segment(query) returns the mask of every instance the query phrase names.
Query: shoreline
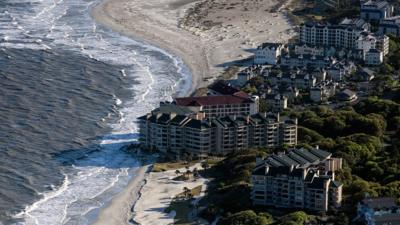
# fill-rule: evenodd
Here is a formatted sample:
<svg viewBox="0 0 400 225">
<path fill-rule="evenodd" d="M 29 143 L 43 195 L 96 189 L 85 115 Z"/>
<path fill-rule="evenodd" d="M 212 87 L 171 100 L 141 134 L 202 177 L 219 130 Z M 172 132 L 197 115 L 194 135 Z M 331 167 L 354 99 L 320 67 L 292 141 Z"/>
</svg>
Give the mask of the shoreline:
<svg viewBox="0 0 400 225">
<path fill-rule="evenodd" d="M 141 188 L 142 189 L 146 183 L 146 175 L 151 171 L 152 163 L 144 166 L 139 167 L 135 175 L 124 189 L 110 201 L 109 205 L 103 208 L 101 208 L 96 219 L 93 225 L 101 225 L 120 224 L 118 225 L 127 224 L 131 224 L 132 219 L 133 215 L 133 207 L 140 197 Z"/>
<path fill-rule="evenodd" d="M 127 26 L 127 18 L 133 21 L 145 20 L 143 15 L 138 15 L 131 13 L 128 15 L 119 15 L 119 12 L 126 13 L 126 8 L 124 6 L 130 2 L 129 0 L 118 0 L 118 5 L 116 0 L 104 0 L 93 8 L 91 14 L 95 21 L 109 28 L 114 31 L 138 41 L 142 41 L 149 44 L 172 53 L 174 57 L 179 57 L 183 62 L 191 70 L 192 82 L 189 93 L 193 93 L 197 88 L 206 86 L 208 84 L 204 80 L 210 72 L 209 62 L 206 54 L 202 48 L 202 44 L 200 38 L 195 36 L 184 30 L 177 28 L 175 33 L 165 29 L 163 25 L 153 21 L 147 22 L 137 23 L 134 25 Z M 186 47 L 191 45 L 192 49 Z M 193 45 L 192 42 L 199 43 Z M 121 17 L 116 18 L 117 14 Z"/>
</svg>

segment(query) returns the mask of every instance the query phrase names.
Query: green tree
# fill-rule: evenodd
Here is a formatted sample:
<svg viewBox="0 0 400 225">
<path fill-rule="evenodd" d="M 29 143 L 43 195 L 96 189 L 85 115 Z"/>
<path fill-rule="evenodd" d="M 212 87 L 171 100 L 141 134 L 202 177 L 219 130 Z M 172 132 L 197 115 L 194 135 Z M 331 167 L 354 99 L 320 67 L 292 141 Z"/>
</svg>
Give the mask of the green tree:
<svg viewBox="0 0 400 225">
<path fill-rule="evenodd" d="M 250 210 L 245 210 L 247 211 L 242 211 L 228 216 L 228 217 L 222 219 L 220 223 L 218 224 L 227 225 L 267 225 L 273 223 L 272 216 L 266 213 L 261 213 L 257 215 L 254 211 Z"/>
<path fill-rule="evenodd" d="M 301 211 L 296 211 L 298 212 L 291 213 L 286 215 L 281 218 L 280 224 L 283 225 L 301 225 L 308 221 L 308 216 L 305 212 Z"/>
</svg>

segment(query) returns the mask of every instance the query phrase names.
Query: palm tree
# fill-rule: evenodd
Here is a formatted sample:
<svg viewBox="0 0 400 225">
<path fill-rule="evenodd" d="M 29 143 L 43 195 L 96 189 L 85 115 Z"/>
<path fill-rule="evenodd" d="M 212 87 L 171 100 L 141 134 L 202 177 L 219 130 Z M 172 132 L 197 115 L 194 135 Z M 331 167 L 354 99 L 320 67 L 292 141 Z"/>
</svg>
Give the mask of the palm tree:
<svg viewBox="0 0 400 225">
<path fill-rule="evenodd" d="M 198 169 L 196 168 L 194 168 L 193 171 L 193 175 L 196 177 L 200 176 L 199 175 Z"/>
<path fill-rule="evenodd" d="M 188 179 L 189 179 L 191 174 L 192 174 L 192 171 L 188 170 L 187 170 L 185 174 Z"/>
<path fill-rule="evenodd" d="M 183 192 L 185 199 L 187 199 L 189 195 L 190 193 L 191 195 L 191 192 L 189 188 L 185 187 L 183 189 L 184 192 Z"/>
<path fill-rule="evenodd" d="M 204 161 L 201 165 L 204 170 L 207 170 L 209 167 L 209 165 L 207 161 Z"/>
</svg>

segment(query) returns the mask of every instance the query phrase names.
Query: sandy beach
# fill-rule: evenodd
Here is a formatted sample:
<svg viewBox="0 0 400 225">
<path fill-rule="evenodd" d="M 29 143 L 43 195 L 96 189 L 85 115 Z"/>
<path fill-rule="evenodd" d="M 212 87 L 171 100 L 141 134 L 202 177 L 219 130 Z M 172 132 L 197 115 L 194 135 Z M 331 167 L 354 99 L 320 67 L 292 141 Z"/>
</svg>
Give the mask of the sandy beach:
<svg viewBox="0 0 400 225">
<path fill-rule="evenodd" d="M 255 48 L 264 42 L 285 42 L 295 34 L 289 23 L 284 10 L 288 1 L 266 0 L 129 0 L 105 0 L 92 10 L 92 15 L 97 21 L 113 30 L 136 40 L 140 40 L 161 48 L 176 56 L 181 58 L 191 71 L 193 76 L 191 92 L 201 87 L 205 87 L 225 69 L 239 61 L 251 57 Z M 172 224 L 174 215 L 164 213 L 164 209 L 169 205 L 173 197 L 181 192 L 184 186 L 191 188 L 205 183 L 204 178 L 192 183 L 171 181 L 171 177 L 175 175 L 173 170 L 160 173 L 149 173 L 146 178 L 146 185 L 141 185 L 144 179 L 146 170 L 144 167 L 122 193 L 113 199 L 110 205 L 101 211 L 96 225 L 116 225 L 129 224 L 129 220 L 134 216 L 134 220 L 142 225 L 153 224 Z M 139 190 L 141 190 L 141 198 L 133 205 Z M 132 215 L 132 207 L 135 207 Z"/>
<path fill-rule="evenodd" d="M 132 218 L 132 206 L 134 201 L 138 198 L 138 194 L 143 185 L 146 174 L 150 167 L 150 165 L 140 167 L 134 177 L 120 194 L 113 198 L 113 199 L 108 207 L 106 207 L 100 211 L 97 221 L 93 224 L 98 225 L 106 225 L 115 224 L 115 225 L 132 224 L 129 222 Z"/>
<path fill-rule="evenodd" d="M 200 87 L 204 87 L 212 80 L 205 82 L 205 78 L 216 77 L 226 68 L 239 60 L 245 59 L 252 55 L 252 50 L 262 43 L 270 41 L 279 42 L 284 42 L 294 35 L 284 11 L 280 11 L 282 1 L 272 0 L 218 0 L 214 1 L 182 0 L 105 0 L 92 10 L 92 15 L 97 21 L 114 30 L 132 38 L 142 40 L 166 50 L 182 59 L 192 72 L 193 76 L 192 91 Z M 195 5 L 200 2 L 205 4 Z"/>
<path fill-rule="evenodd" d="M 200 197 L 203 195 L 206 188 L 207 179 L 202 178 L 192 179 L 185 181 L 178 181 L 172 180 L 178 175 L 174 174 L 176 170 L 169 170 L 162 172 L 151 172 L 146 177 L 146 184 L 141 190 L 141 196 L 134 206 L 134 221 L 140 224 L 147 225 L 168 225 L 174 223 L 175 212 L 166 213 L 165 210 L 170 204 L 173 199 L 179 194 L 183 192 L 183 188 L 186 187 L 192 189 L 198 186 L 202 185 L 202 192 Z M 196 164 L 190 167 L 191 172 L 195 168 L 202 170 L 200 164 Z M 186 171 L 186 168 L 180 168 L 179 171 Z"/>
</svg>

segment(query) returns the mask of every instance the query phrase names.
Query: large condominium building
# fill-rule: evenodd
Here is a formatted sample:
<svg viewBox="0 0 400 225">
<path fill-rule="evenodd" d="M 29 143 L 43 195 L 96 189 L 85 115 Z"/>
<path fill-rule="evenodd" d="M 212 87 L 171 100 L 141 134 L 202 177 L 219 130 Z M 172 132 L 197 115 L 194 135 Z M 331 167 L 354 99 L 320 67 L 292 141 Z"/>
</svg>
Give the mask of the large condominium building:
<svg viewBox="0 0 400 225">
<path fill-rule="evenodd" d="M 315 23 L 304 23 L 300 28 L 300 42 L 311 45 L 324 46 L 329 46 L 343 48 L 356 48 L 356 41 L 364 30 L 364 29 L 356 26 L 340 25 L 323 24 Z"/>
<path fill-rule="evenodd" d="M 258 113 L 259 107 L 259 98 L 256 96 L 250 96 L 244 92 L 240 91 L 231 95 L 208 96 L 176 98 L 174 101 L 175 104 L 179 106 L 185 107 L 195 112 L 203 112 L 206 118 L 213 118 L 230 115 L 250 115 Z"/>
<path fill-rule="evenodd" d="M 356 50 L 362 52 L 361 57 L 364 62 L 369 65 L 378 65 L 383 63 L 383 57 L 389 53 L 389 38 L 384 35 L 376 35 L 369 32 L 367 27 L 362 26 L 358 23 L 353 24 L 345 21 L 338 25 L 332 25 L 328 24 L 324 25 L 315 23 L 311 23 L 303 24 L 300 29 L 300 42 L 320 46 L 330 46 L 338 48 L 343 48 Z"/>
<path fill-rule="evenodd" d="M 392 16 L 394 11 L 394 10 L 393 6 L 386 1 L 382 1 L 378 0 L 377 1 L 373 0 L 369 0 L 365 1 L 361 1 L 360 12 L 360 18 L 361 18 L 368 21 L 378 22 L 380 19 L 384 19 Z"/>
<path fill-rule="evenodd" d="M 144 148 L 157 150 L 166 153 L 180 154 L 187 153 L 201 157 L 205 157 L 209 155 L 225 155 L 237 151 L 241 151 L 253 147 L 262 147 L 277 148 L 283 146 L 295 146 L 297 143 L 297 119 L 282 119 L 277 115 L 256 114 L 251 116 L 228 116 L 200 120 L 196 118 L 198 114 L 188 115 L 180 115 L 170 112 L 163 112 L 158 110 L 139 118 L 140 138 L 140 142 Z"/>
<path fill-rule="evenodd" d="M 299 208 L 325 212 L 332 208 L 340 207 L 342 199 L 342 184 L 335 180 L 335 171 L 341 169 L 342 164 L 342 160 L 338 158 L 332 158 L 330 153 L 316 148 L 311 150 L 299 149 L 290 150 L 287 154 L 283 154 L 273 155 L 262 161 L 258 161 L 257 165 L 252 174 L 252 181 L 253 187 L 251 197 L 254 205 L 261 205 L 272 206 L 280 208 Z"/>
</svg>

